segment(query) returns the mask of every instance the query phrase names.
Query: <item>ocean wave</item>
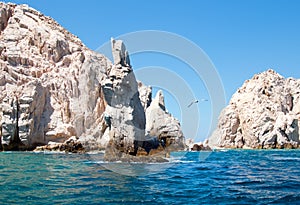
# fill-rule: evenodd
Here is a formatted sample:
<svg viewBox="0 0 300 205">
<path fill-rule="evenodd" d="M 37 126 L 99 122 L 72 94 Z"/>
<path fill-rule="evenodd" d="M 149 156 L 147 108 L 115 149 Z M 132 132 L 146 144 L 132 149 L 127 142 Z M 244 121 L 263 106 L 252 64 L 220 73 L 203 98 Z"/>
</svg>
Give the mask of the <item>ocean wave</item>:
<svg viewBox="0 0 300 205">
<path fill-rule="evenodd" d="M 60 151 L 32 151 L 32 153 L 41 154 L 47 154 L 51 155 L 54 154 L 52 155 L 57 154 L 74 154 L 70 152 Z"/>
<path fill-rule="evenodd" d="M 190 160 L 178 158 L 165 158 L 169 161 L 167 162 L 134 162 L 127 162 L 117 161 L 111 162 L 103 160 L 99 160 L 95 159 L 96 160 L 90 160 L 85 163 L 94 164 L 147 164 L 151 165 L 151 164 L 155 165 L 168 164 L 181 164 L 194 163 L 198 161 L 194 160 Z"/>
<path fill-rule="evenodd" d="M 268 157 L 271 159 L 275 160 L 290 161 L 300 161 L 300 158 L 298 157 L 285 157 L 275 156 L 273 157 Z"/>
<path fill-rule="evenodd" d="M 90 151 L 85 154 L 93 155 L 104 154 L 105 154 L 105 150 L 99 150 L 101 151 L 96 150 L 94 151 Z"/>
<path fill-rule="evenodd" d="M 180 164 L 194 163 L 198 161 L 190 160 L 184 160 L 176 159 L 172 159 L 168 162 L 171 163 L 175 164 L 182 163 Z"/>
</svg>

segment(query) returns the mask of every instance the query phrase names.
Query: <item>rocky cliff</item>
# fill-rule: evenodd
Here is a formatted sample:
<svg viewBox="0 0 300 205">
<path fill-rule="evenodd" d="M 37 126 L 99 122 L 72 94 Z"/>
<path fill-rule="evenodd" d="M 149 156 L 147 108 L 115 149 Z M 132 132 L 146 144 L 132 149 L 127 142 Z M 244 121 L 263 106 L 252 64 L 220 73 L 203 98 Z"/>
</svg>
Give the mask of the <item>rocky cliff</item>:
<svg viewBox="0 0 300 205">
<path fill-rule="evenodd" d="M 300 104 L 300 80 L 290 78 L 286 79 L 271 69 L 267 71 L 256 75 L 251 80 L 247 80 L 243 85 L 233 96 L 228 106 L 221 112 L 219 119 L 218 127 L 209 140 L 210 146 L 224 147 L 229 148 L 298 148 L 300 143 L 299 134 Z"/>
<path fill-rule="evenodd" d="M 67 31 L 52 19 L 25 5 L 20 5 L 0 3 L 0 91 L 1 148 L 5 150 L 32 150 L 38 145 L 44 145 L 48 143 L 62 143 L 71 137 L 81 143 L 86 150 L 112 147 L 122 153 L 135 153 L 135 141 L 145 140 L 146 117 L 145 112 L 151 101 L 151 89 L 136 81 L 125 46 L 121 41 L 111 39 L 114 64 L 104 56 L 88 49 L 78 38 Z M 180 138 L 183 138 L 180 126 L 178 130 Z"/>
<path fill-rule="evenodd" d="M 111 62 L 102 55 L 91 51 L 83 45 L 79 39 L 65 30 L 52 19 L 25 5 L 18 5 L 1 3 L 0 18 L 1 31 L 0 36 L 0 90 L 2 129 L 2 144 L 4 149 L 31 149 L 40 144 L 44 144 L 50 141 L 61 142 L 72 136 L 91 135 L 98 137 L 100 133 L 94 130 L 100 126 L 100 118 L 105 108 L 101 96 L 100 84 L 107 76 L 107 72 L 112 66 Z"/>
</svg>

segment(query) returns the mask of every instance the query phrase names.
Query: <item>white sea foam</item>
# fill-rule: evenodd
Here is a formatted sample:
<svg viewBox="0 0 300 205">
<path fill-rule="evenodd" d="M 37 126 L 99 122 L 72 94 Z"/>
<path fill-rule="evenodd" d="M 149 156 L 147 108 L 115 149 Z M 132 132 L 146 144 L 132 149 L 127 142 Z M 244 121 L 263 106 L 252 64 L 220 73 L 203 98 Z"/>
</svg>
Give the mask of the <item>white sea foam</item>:
<svg viewBox="0 0 300 205">
<path fill-rule="evenodd" d="M 47 154 L 51 155 L 51 154 L 55 155 L 53 154 L 73 154 L 71 152 L 59 151 L 33 151 L 33 153 L 38 153 L 38 154 L 42 153 L 43 154 Z"/>
<path fill-rule="evenodd" d="M 86 153 L 92 155 L 99 154 L 105 154 L 105 150 L 96 151 L 98 150 L 94 151 L 90 151 Z"/>
<path fill-rule="evenodd" d="M 276 156 L 272 157 L 268 157 L 275 160 L 290 161 L 300 161 L 300 158 L 298 157 L 285 157 Z"/>
</svg>

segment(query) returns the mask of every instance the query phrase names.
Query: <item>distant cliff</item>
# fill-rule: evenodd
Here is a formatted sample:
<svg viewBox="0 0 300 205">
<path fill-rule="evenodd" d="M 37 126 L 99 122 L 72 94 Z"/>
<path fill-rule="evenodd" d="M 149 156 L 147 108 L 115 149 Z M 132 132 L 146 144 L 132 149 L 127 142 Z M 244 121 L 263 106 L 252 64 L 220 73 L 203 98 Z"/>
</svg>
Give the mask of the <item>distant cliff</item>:
<svg viewBox="0 0 300 205">
<path fill-rule="evenodd" d="M 151 103 L 151 88 L 137 82 L 130 64 L 128 53 L 122 41 L 111 39 L 114 64 L 104 56 L 89 49 L 75 36 L 68 32 L 52 19 L 25 5 L 20 5 L 0 3 L 0 92 L 1 148 L 5 150 L 31 150 L 40 145 L 55 142 L 61 143 L 73 136 L 72 140 L 77 139 L 86 150 L 106 148 L 108 144 L 124 154 L 135 153 L 135 141 L 142 141 L 148 139 L 149 135 L 145 134 L 147 120 L 145 113 Z M 150 136 L 158 140 L 165 139 L 177 149 L 183 149 L 184 138 L 178 121 L 169 116 L 170 120 L 161 122 L 173 124 L 177 129 L 164 130 L 163 135 Z M 149 124 L 153 122 L 155 115 L 151 114 Z"/>
<path fill-rule="evenodd" d="M 300 80 L 290 78 L 286 79 L 271 69 L 267 71 L 256 75 L 251 80 L 247 80 L 243 85 L 233 96 L 228 106 L 220 114 L 218 126 L 214 133 L 209 139 L 209 143 L 211 147 L 240 148 L 298 148 L 300 144 L 299 133 L 300 107 Z"/>
</svg>

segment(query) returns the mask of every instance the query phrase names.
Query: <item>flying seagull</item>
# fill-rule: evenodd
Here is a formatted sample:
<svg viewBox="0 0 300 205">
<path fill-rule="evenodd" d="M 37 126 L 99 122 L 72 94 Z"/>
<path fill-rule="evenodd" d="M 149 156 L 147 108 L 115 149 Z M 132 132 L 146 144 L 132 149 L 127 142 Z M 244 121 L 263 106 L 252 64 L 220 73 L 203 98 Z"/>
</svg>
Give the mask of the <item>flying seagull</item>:
<svg viewBox="0 0 300 205">
<path fill-rule="evenodd" d="M 199 100 L 195 100 L 193 101 L 187 106 L 190 107 L 194 104 L 198 103 L 199 101 Z M 209 101 L 206 99 L 202 99 L 200 101 Z"/>
</svg>

